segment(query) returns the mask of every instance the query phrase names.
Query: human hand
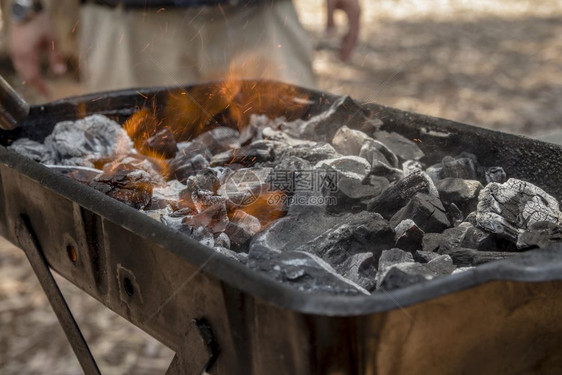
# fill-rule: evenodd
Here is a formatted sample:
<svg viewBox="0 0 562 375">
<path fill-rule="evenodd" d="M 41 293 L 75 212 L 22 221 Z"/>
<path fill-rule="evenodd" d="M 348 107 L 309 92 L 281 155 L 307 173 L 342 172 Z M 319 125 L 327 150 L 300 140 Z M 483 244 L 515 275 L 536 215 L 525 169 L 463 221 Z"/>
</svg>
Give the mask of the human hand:
<svg viewBox="0 0 562 375">
<path fill-rule="evenodd" d="M 49 15 L 45 11 L 37 14 L 31 19 L 23 23 L 15 24 L 10 25 L 9 44 L 10 51 L 13 63 L 16 70 L 22 79 L 29 84 L 46 97 L 50 97 L 50 92 L 44 80 L 41 72 L 40 59 L 42 53 L 46 53 L 48 57 L 50 68 L 56 74 L 64 74 L 66 71 L 66 65 L 60 56 L 56 47 L 56 37 L 53 23 Z"/>
<path fill-rule="evenodd" d="M 348 30 L 345 36 L 343 37 L 340 50 L 340 58 L 344 61 L 348 60 L 353 50 L 357 43 L 359 33 L 361 8 L 359 4 L 359 0 L 327 0 L 327 25 L 326 29 L 328 33 L 332 33 L 335 27 L 334 18 L 334 14 L 337 9 L 344 11 L 348 20 Z"/>
</svg>

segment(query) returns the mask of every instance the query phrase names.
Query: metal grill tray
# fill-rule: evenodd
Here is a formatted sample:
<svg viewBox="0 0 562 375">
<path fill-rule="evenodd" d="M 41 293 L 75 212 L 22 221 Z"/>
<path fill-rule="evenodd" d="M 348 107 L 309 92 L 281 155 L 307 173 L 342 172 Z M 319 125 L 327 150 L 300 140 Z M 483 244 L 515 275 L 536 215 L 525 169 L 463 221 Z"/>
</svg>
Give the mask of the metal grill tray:
<svg viewBox="0 0 562 375">
<path fill-rule="evenodd" d="M 468 271 L 388 293 L 353 297 L 305 294 L 254 272 L 242 265 L 217 254 L 211 249 L 123 204 L 0 146 L 0 234 L 23 249 L 16 232 L 23 215 L 27 219 L 50 266 L 60 274 L 108 307 L 147 332 L 177 352 L 178 357 L 188 359 L 200 355 L 197 351 L 199 336 L 191 334 L 194 320 L 205 322 L 214 337 L 212 374 L 350 374 L 501 373 L 560 373 L 562 366 L 562 246 L 528 252 L 518 257 L 481 266 Z M 430 164 L 446 155 L 466 151 L 476 154 L 482 165 L 501 165 L 509 176 L 532 182 L 560 200 L 562 196 L 562 148 L 552 144 L 367 103 L 364 107 L 384 122 L 383 130 L 396 131 L 411 139 L 418 138 Z M 0 134 L 0 143 L 4 146 L 21 136 L 41 141 L 50 133 L 55 123 L 97 113 L 122 121 L 143 106 L 162 107 L 170 91 L 194 89 L 187 87 L 118 91 L 71 98 L 34 107 L 22 128 Z M 324 93 L 296 88 L 312 102 L 301 115 L 309 116 L 326 109 L 338 97 Z M 266 85 L 270 90 L 276 82 L 245 82 L 252 87 Z M 73 264 L 68 255 L 69 246 L 77 251 L 77 261 Z M 287 117 L 296 115 L 288 110 Z"/>
</svg>

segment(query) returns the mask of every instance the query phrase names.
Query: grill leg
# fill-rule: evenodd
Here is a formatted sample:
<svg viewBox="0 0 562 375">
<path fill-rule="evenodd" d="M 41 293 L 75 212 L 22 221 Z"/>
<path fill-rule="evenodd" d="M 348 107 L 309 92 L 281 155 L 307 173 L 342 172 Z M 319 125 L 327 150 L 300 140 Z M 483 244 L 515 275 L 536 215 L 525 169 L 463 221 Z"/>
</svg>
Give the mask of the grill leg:
<svg viewBox="0 0 562 375">
<path fill-rule="evenodd" d="M 175 355 L 165 375 L 199 375 L 206 374 L 206 370 L 208 370 L 216 359 L 218 352 L 218 347 L 213 334 L 209 325 L 205 320 L 193 320 L 190 325 L 182 347 Z"/>
<path fill-rule="evenodd" d="M 23 249 L 51 305 L 82 368 L 86 374 L 100 374 L 98 367 L 80 330 L 50 270 L 46 259 L 37 240 L 29 219 L 26 215 L 22 215 L 16 224 L 16 235 L 20 245 Z"/>
</svg>

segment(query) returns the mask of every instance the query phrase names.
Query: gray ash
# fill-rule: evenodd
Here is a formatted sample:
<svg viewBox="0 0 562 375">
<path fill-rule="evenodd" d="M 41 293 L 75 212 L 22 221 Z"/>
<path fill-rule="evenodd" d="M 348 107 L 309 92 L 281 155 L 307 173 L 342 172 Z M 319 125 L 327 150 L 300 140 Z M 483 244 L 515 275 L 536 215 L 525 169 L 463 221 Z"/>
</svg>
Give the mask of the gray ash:
<svg viewBox="0 0 562 375">
<path fill-rule="evenodd" d="M 238 130 L 223 126 L 202 133 L 195 139 L 175 139 L 173 129 L 163 128 L 135 146 L 124 130 L 111 120 L 98 115 L 73 122 L 60 123 L 43 144 L 24 139 L 14 142 L 10 148 L 41 163 L 103 168 L 103 172 L 83 182 L 216 250 L 220 254 L 303 291 L 337 294 L 360 295 L 405 287 L 462 271 L 492 261 L 510 258 L 525 250 L 545 247 L 551 242 L 562 241 L 562 214 L 557 200 L 538 187 L 506 175 L 501 166 L 482 166 L 474 154 L 446 155 L 440 163 L 428 165 L 430 158 L 415 142 L 396 133 L 380 130 L 381 120 L 367 118 L 367 113 L 349 98 L 341 98 L 326 112 L 306 120 L 287 121 L 254 114 L 245 129 Z"/>
</svg>

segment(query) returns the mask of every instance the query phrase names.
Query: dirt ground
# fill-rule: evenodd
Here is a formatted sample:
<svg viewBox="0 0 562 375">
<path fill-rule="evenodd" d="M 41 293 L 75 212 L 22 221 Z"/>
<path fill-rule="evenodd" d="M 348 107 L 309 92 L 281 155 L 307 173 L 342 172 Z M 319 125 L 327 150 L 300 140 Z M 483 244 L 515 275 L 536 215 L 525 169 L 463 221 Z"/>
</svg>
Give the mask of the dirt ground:
<svg viewBox="0 0 562 375">
<path fill-rule="evenodd" d="M 562 4 L 559 0 L 379 0 L 363 1 L 363 20 L 360 43 L 350 63 L 343 63 L 336 58 L 337 40 L 325 37 L 323 30 L 325 15 L 324 0 L 296 0 L 296 4 L 302 21 L 318 46 L 314 58 L 314 68 L 318 75 L 320 89 L 403 109 L 526 135 L 548 137 L 562 130 Z M 0 374 L 80 374 L 81 370 L 23 254 L 5 241 L 0 241 Z M 173 355 L 171 351 L 108 310 L 61 278 L 57 278 L 104 374 L 150 374 L 163 373 Z M 57 98 L 80 93 L 82 88 L 71 76 L 49 81 Z M 28 98 L 36 102 L 43 99 L 27 93 Z"/>
</svg>

